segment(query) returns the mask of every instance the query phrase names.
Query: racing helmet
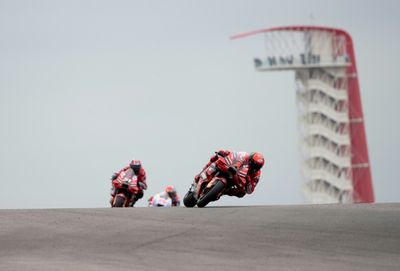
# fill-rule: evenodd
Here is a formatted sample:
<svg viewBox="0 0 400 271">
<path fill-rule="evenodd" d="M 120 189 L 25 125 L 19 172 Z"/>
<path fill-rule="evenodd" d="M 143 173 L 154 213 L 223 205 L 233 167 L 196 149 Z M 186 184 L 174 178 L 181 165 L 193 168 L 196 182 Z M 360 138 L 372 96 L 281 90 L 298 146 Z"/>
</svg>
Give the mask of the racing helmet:
<svg viewBox="0 0 400 271">
<path fill-rule="evenodd" d="M 250 169 L 257 171 L 261 169 L 263 166 L 265 161 L 263 156 L 261 153 L 257 152 L 253 152 L 250 154 L 249 161 L 249 165 Z"/>
<path fill-rule="evenodd" d="M 139 160 L 132 160 L 129 165 L 131 169 L 136 173 L 134 174 L 138 174 L 140 170 L 142 165 L 141 166 L 141 161 Z"/>
</svg>

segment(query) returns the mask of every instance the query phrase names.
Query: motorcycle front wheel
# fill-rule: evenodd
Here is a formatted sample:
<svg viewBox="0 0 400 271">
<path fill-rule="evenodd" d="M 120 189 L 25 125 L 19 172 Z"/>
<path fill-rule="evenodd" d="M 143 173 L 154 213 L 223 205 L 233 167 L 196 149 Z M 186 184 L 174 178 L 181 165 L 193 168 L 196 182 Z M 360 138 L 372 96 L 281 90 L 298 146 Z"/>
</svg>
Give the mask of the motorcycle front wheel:
<svg viewBox="0 0 400 271">
<path fill-rule="evenodd" d="M 185 196 L 183 200 L 183 202 L 185 206 L 186 207 L 190 208 L 195 206 L 197 202 L 195 198 L 194 197 L 194 192 L 188 191 Z"/>
<path fill-rule="evenodd" d="M 121 195 L 116 195 L 115 201 L 114 202 L 114 206 L 112 207 L 123 207 L 123 206 L 125 202 L 125 197 L 119 196 Z"/>
<path fill-rule="evenodd" d="M 206 206 L 207 204 L 216 199 L 217 199 L 218 195 L 222 192 L 223 189 L 225 189 L 225 184 L 221 181 L 217 181 L 217 183 L 204 195 L 197 201 L 197 206 L 201 208 Z"/>
</svg>

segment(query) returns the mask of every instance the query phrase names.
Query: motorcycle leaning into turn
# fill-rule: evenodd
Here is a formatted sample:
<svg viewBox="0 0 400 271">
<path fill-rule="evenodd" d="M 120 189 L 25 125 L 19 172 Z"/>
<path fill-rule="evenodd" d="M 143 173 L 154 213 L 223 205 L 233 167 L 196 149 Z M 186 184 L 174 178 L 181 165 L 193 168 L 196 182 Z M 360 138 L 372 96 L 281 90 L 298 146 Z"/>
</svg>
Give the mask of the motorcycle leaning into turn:
<svg viewBox="0 0 400 271">
<path fill-rule="evenodd" d="M 228 162 L 228 160 L 221 156 L 215 161 L 215 162 L 205 169 L 199 174 L 199 178 L 193 182 L 189 190 L 186 194 L 183 200 L 185 207 L 193 207 L 197 205 L 197 207 L 204 207 L 208 204 L 213 201 L 217 201 L 224 193 L 227 189 L 234 188 L 237 184 L 238 178 L 235 178 L 237 171 L 236 167 Z"/>
</svg>

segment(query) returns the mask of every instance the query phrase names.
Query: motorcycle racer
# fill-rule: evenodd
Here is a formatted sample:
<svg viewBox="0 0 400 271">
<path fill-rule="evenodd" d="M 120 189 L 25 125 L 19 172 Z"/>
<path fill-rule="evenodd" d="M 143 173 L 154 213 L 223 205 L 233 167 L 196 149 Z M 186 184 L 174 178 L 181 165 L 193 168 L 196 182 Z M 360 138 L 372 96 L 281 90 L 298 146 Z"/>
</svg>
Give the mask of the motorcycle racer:
<svg viewBox="0 0 400 271">
<path fill-rule="evenodd" d="M 154 201 L 155 198 L 162 198 L 166 200 L 170 199 L 171 201 L 171 205 L 172 207 L 176 207 L 180 206 L 180 198 L 176 191 L 175 187 L 171 185 L 168 185 L 163 191 L 153 196 L 148 199 L 149 205 L 150 206 L 154 206 L 155 202 Z"/>
<path fill-rule="evenodd" d="M 133 207 L 136 202 L 143 197 L 144 193 L 145 192 L 143 191 L 147 189 L 146 176 L 146 172 L 144 168 L 143 169 L 142 164 L 140 160 L 132 160 L 129 164 L 119 171 L 115 173 L 111 176 L 111 181 L 115 180 L 120 174 L 129 170 L 130 169 L 132 169 L 134 173 L 137 177 L 138 189 L 140 190 L 134 196 L 133 194 L 130 200 L 130 207 Z M 111 201 L 112 203 L 112 200 L 115 196 L 115 192 L 116 192 L 114 188 L 112 188 L 111 195 L 112 196 Z"/>
<path fill-rule="evenodd" d="M 159 193 L 155 195 L 150 197 L 148 200 L 148 206 L 151 207 L 170 207 L 172 206 L 172 202 L 170 198 L 166 194 L 162 193 Z"/>
<path fill-rule="evenodd" d="M 242 197 L 253 192 L 259 181 L 261 173 L 260 169 L 263 167 L 265 161 L 263 155 L 258 152 L 246 153 L 248 152 L 240 152 L 225 150 L 219 150 L 210 158 L 208 163 L 204 166 L 202 171 L 194 178 L 197 183 L 201 174 L 206 174 L 207 177 L 212 177 L 217 170 L 227 171 L 228 169 L 223 167 L 222 163 L 218 164 L 218 159 L 222 157 L 230 164 L 234 166 L 237 172 L 233 175 L 233 179 L 236 186 L 225 190 L 224 194 L 231 196 Z"/>
</svg>

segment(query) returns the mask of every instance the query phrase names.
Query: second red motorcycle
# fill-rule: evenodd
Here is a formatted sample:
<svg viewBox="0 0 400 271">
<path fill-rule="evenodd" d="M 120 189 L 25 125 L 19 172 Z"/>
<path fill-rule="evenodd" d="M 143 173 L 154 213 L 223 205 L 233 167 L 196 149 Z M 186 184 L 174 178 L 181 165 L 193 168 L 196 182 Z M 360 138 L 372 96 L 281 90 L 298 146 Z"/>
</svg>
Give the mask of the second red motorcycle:
<svg viewBox="0 0 400 271">
<path fill-rule="evenodd" d="M 111 202 L 112 207 L 131 207 L 132 197 L 137 194 L 139 190 L 137 182 L 137 177 L 134 173 L 132 169 L 120 173 L 116 179 L 112 181 L 113 189 L 113 196 Z"/>
</svg>

